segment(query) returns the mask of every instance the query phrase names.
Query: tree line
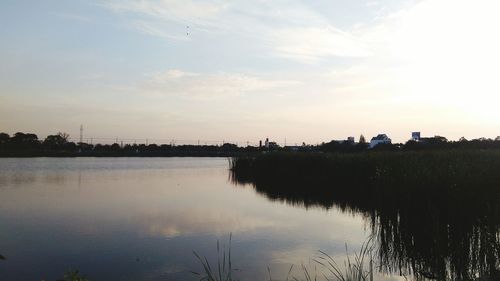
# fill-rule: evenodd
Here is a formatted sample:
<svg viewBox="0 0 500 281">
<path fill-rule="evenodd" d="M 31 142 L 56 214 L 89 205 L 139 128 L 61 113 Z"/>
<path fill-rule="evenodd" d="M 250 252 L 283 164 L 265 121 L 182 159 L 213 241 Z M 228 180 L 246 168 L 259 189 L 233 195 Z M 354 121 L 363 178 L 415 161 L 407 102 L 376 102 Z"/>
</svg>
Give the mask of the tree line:
<svg viewBox="0 0 500 281">
<path fill-rule="evenodd" d="M 18 132 L 11 136 L 6 133 L 0 133 L 0 156 L 119 156 L 233 156 L 237 154 L 257 153 L 264 151 L 320 152 L 353 153 L 367 151 L 403 151 L 469 149 L 500 149 L 500 136 L 494 139 L 482 138 L 470 140 L 463 138 L 457 141 L 451 141 L 441 136 L 437 136 L 429 138 L 423 138 L 418 141 L 411 140 L 405 143 L 385 144 L 380 144 L 370 149 L 363 136 L 358 143 L 351 141 L 333 141 L 316 145 L 308 145 L 304 143 L 299 146 L 280 146 L 276 144 L 271 146 L 251 146 L 241 147 L 231 143 L 225 143 L 221 145 L 185 145 L 163 144 L 120 144 L 116 143 L 110 144 L 97 144 L 79 143 L 71 141 L 69 134 L 62 132 L 48 136 L 44 139 L 39 139 L 37 134 Z"/>
<path fill-rule="evenodd" d="M 69 134 L 61 132 L 48 136 L 44 139 L 39 139 L 37 134 L 18 132 L 11 136 L 6 133 L 0 133 L 0 156 L 104 156 L 197 156 L 231 156 L 240 152 L 251 152 L 258 151 L 258 147 L 239 147 L 235 144 L 227 143 L 220 145 L 197 145 L 147 144 L 126 144 L 124 145 L 116 143 L 110 144 L 93 144 L 74 142 L 70 140 Z"/>
<path fill-rule="evenodd" d="M 496 137 L 495 139 L 483 138 L 468 140 L 463 137 L 456 141 L 452 141 L 442 136 L 437 136 L 433 137 L 423 138 L 417 141 L 415 140 L 410 140 L 405 143 L 390 143 L 380 144 L 370 149 L 368 143 L 364 141 L 360 141 L 359 143 L 355 143 L 348 141 L 332 141 L 328 143 L 322 143 L 317 149 L 324 152 L 358 152 L 370 150 L 375 151 L 408 151 L 431 150 L 457 150 L 480 149 L 500 149 L 500 137 Z"/>
</svg>

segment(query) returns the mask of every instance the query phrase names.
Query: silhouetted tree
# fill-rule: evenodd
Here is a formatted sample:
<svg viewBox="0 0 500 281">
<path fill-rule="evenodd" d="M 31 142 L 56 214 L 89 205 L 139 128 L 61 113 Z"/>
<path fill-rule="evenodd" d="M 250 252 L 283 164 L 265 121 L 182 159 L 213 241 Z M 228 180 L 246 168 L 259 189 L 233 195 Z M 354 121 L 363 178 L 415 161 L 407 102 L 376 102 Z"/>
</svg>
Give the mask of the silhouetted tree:
<svg viewBox="0 0 500 281">
<path fill-rule="evenodd" d="M 58 132 L 58 134 L 54 135 L 50 135 L 46 137 L 43 143 L 46 146 L 50 148 L 60 148 L 67 144 L 68 143 L 69 135 L 69 134 Z"/>
<path fill-rule="evenodd" d="M 117 143 L 113 143 L 110 148 L 111 151 L 119 151 L 121 148 L 119 144 Z"/>
<path fill-rule="evenodd" d="M 147 150 L 151 152 L 155 152 L 159 151 L 159 147 L 160 148 L 157 144 L 150 144 L 147 146 Z"/>
<path fill-rule="evenodd" d="M 26 151 L 28 150 L 32 151 L 37 149 L 40 147 L 40 143 L 36 134 L 28 133 L 17 132 L 9 140 L 8 147 L 9 145 L 9 150 L 22 150 Z"/>
<path fill-rule="evenodd" d="M 225 143 L 221 146 L 221 150 L 227 152 L 231 152 L 231 151 L 233 152 L 238 150 L 238 148 L 236 144 L 226 143 Z"/>
<path fill-rule="evenodd" d="M 374 151 L 395 151 L 399 149 L 399 145 L 398 144 L 386 143 L 381 143 L 379 144 L 378 144 L 371 149 Z"/>
<path fill-rule="evenodd" d="M 365 142 L 359 142 L 359 143 L 355 145 L 355 151 L 359 151 L 358 152 L 367 150 L 369 146 L 369 144 Z"/>
<path fill-rule="evenodd" d="M 416 141 L 414 140 L 410 140 L 405 143 L 404 148 L 406 150 L 416 150 L 422 147 L 422 145 Z"/>
<path fill-rule="evenodd" d="M 11 143 L 16 144 L 31 144 L 38 143 L 38 138 L 36 134 L 28 133 L 16 132 L 13 137 L 10 139 Z"/>
<path fill-rule="evenodd" d="M 359 139 L 359 143 L 361 144 L 365 144 L 366 142 L 366 140 L 363 134 L 361 134 Z"/>
<path fill-rule="evenodd" d="M 0 144 L 5 144 L 9 141 L 10 137 L 7 133 L 0 133 Z"/>
</svg>

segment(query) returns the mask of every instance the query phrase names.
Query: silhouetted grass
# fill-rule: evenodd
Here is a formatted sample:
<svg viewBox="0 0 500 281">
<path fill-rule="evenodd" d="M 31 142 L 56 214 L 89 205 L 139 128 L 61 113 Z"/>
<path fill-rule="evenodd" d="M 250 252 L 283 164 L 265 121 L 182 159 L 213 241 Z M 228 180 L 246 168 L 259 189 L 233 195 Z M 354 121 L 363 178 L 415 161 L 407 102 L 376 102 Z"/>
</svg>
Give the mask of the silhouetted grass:
<svg viewBox="0 0 500 281">
<path fill-rule="evenodd" d="M 360 213 L 369 220 L 378 245 L 378 256 L 384 272 L 430 277 L 441 280 L 478 280 L 477 276 L 489 280 L 499 280 L 500 276 L 500 151 L 471 150 L 467 151 L 386 152 L 350 154 L 268 154 L 250 158 L 232 159 L 232 179 L 238 183 L 252 183 L 256 191 L 271 199 L 304 206 L 337 207 L 344 211 Z"/>
<path fill-rule="evenodd" d="M 239 182 L 249 182 L 268 185 L 278 184 L 289 189 L 295 189 L 296 193 L 315 191 L 320 191 L 326 194 L 330 193 L 351 195 L 356 194 L 361 197 L 371 197 L 376 194 L 398 201 L 405 199 L 417 199 L 422 200 L 432 198 L 436 199 L 463 200 L 473 199 L 479 196 L 487 197 L 498 193 L 500 185 L 500 151 L 478 151 L 438 151 L 416 152 L 381 152 L 350 154 L 294 153 L 271 153 L 250 157 L 241 157 L 232 159 L 231 168 L 234 178 Z"/>
<path fill-rule="evenodd" d="M 56 280 L 59 281 L 89 281 L 89 279 L 88 279 L 79 272 L 79 270 L 70 270 L 64 274 L 64 278 L 60 280 Z"/>
<path fill-rule="evenodd" d="M 349 254 L 346 243 L 346 257 L 344 261 L 344 266 L 339 266 L 332 256 L 322 251 L 319 251 L 320 255 L 312 261 L 321 266 L 320 269 L 321 278 L 319 278 L 317 268 L 313 272 L 306 266 L 302 263 L 299 272 L 302 277 L 298 277 L 292 276 L 293 265 L 291 265 L 285 279 L 278 279 L 287 281 L 291 280 L 300 281 L 316 281 L 321 280 L 334 281 L 373 281 L 372 253 L 373 247 L 373 241 L 371 237 L 361 245 L 359 252 L 355 252 L 352 258 Z M 217 239 L 217 260 L 212 266 L 206 257 L 201 257 L 197 252 L 193 251 L 196 258 L 203 267 L 203 273 L 191 272 L 199 277 L 199 280 L 214 281 L 234 281 L 238 280 L 233 275 L 231 251 L 231 235 L 227 252 L 224 248 L 221 253 L 219 241 Z M 273 281 L 270 268 L 268 266 L 269 281 Z M 369 264 L 367 269 L 366 265 L 367 261 Z"/>
<path fill-rule="evenodd" d="M 232 268 L 231 247 L 232 235 L 230 235 L 229 242 L 227 253 L 225 247 L 224 247 L 221 252 L 219 240 L 217 240 L 217 262 L 216 267 L 212 267 L 210 263 L 206 257 L 202 257 L 195 251 L 192 252 L 199 261 L 203 267 L 203 273 L 193 272 L 192 273 L 200 277 L 199 281 L 203 280 L 210 281 L 230 281 L 237 280 L 233 278 L 233 271 L 236 270 Z"/>
<path fill-rule="evenodd" d="M 352 263 L 348 253 L 347 244 L 346 245 L 346 259 L 344 263 L 344 268 L 338 265 L 334 259 L 328 254 L 320 250 L 321 256 L 314 260 L 319 264 L 339 281 L 373 281 L 373 262 L 371 254 L 373 249 L 372 239 L 371 237 L 363 243 L 359 251 L 360 252 L 355 253 Z M 324 274 L 325 280 L 332 280 Z M 368 268 L 366 268 L 366 262 L 368 262 Z"/>
</svg>

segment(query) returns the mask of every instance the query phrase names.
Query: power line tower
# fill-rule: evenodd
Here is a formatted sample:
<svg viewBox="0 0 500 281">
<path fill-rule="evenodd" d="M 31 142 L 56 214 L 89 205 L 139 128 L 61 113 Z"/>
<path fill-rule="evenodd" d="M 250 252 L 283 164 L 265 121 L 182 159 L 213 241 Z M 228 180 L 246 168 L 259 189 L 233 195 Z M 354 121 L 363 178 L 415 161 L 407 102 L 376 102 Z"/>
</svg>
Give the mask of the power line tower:
<svg viewBox="0 0 500 281">
<path fill-rule="evenodd" d="M 79 143 L 82 144 L 83 142 L 83 125 L 81 125 L 80 128 L 80 138 Z"/>
</svg>

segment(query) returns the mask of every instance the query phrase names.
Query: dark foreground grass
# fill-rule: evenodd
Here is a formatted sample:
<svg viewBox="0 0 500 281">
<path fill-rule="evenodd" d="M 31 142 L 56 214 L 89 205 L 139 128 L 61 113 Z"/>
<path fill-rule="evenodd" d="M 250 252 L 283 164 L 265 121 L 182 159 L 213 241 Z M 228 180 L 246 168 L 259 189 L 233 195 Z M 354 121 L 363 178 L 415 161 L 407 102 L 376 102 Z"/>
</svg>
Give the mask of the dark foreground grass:
<svg viewBox="0 0 500 281">
<path fill-rule="evenodd" d="M 338 261 L 325 252 L 319 251 L 317 257 L 313 258 L 314 265 L 317 265 L 319 269 L 315 266 L 313 270 L 302 264 L 297 272 L 295 277 L 293 272 L 294 266 L 293 264 L 284 278 L 274 279 L 271 273 L 271 270 L 268 266 L 268 281 L 280 280 L 289 281 L 318 281 L 322 280 L 327 281 L 373 281 L 373 260 L 372 252 L 374 247 L 372 237 L 369 237 L 361 246 L 358 252 L 354 252 L 353 254 L 349 254 L 347 244 L 346 245 L 346 256 L 343 262 L 343 265 L 339 265 Z M 221 249 L 219 241 L 217 241 L 217 261 L 210 263 L 206 257 L 200 256 L 197 252 L 193 252 L 197 260 L 199 261 L 203 268 L 202 272 L 191 272 L 197 276 L 199 281 L 234 281 L 238 280 L 235 273 L 239 270 L 233 268 L 232 264 L 231 249 L 231 235 L 229 241 L 229 247 Z"/>
<path fill-rule="evenodd" d="M 269 275 L 267 281 L 333 281 L 373 281 L 373 260 L 372 256 L 373 246 L 373 241 L 370 236 L 361 246 L 358 252 L 349 253 L 346 243 L 346 255 L 344 261 L 339 265 L 339 260 L 334 258 L 325 252 L 319 251 L 317 256 L 311 260 L 319 267 L 319 272 L 315 266 L 314 271 L 302 263 L 297 272 L 292 272 L 294 265 L 291 266 L 284 278 L 274 279 L 268 266 Z M 239 280 L 237 274 L 241 270 L 233 268 L 233 258 L 231 254 L 231 243 L 232 237 L 230 234 L 229 243 L 227 248 L 217 240 L 217 259 L 214 261 L 210 261 L 205 257 L 193 250 L 193 254 L 198 261 L 202 268 L 201 272 L 190 271 L 194 276 L 193 280 L 206 281 L 235 281 Z M 90 281 L 77 270 L 71 270 L 66 273 L 62 279 L 55 281 Z"/>
</svg>

